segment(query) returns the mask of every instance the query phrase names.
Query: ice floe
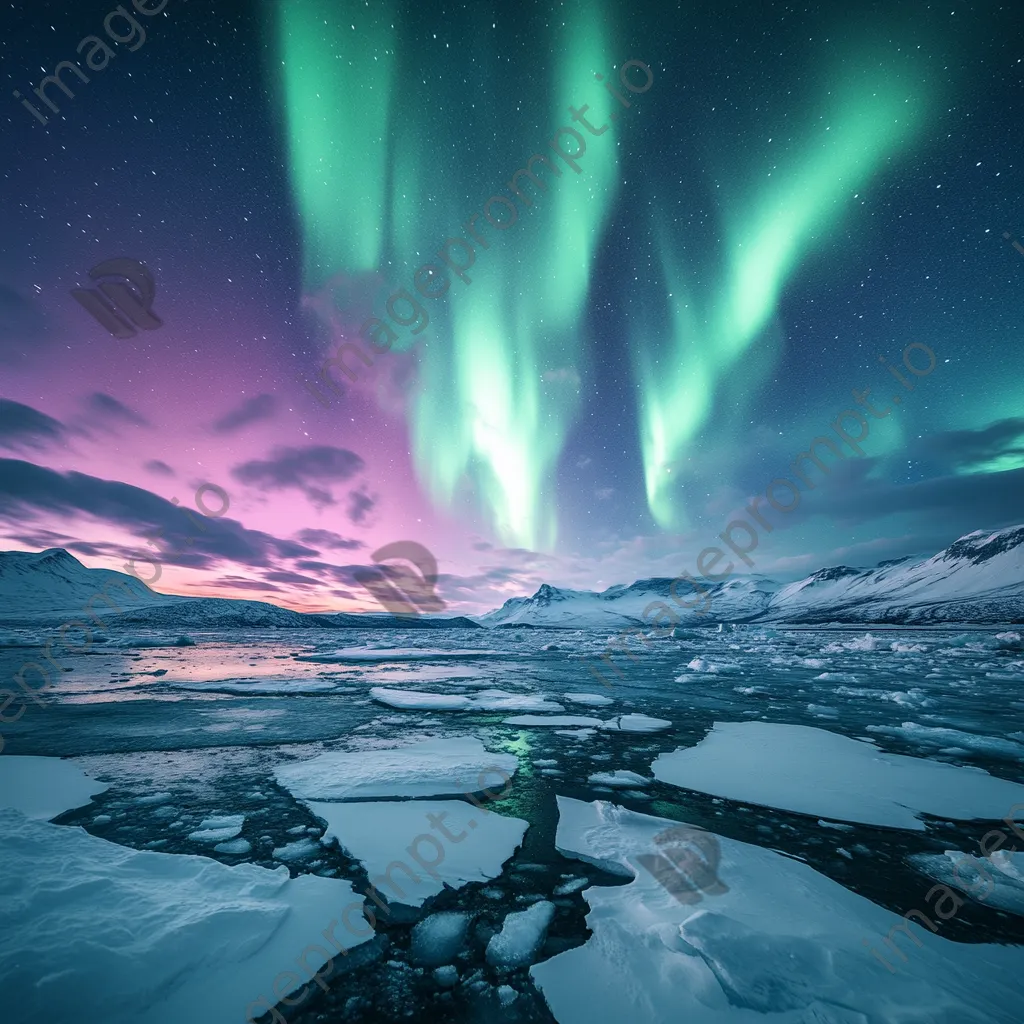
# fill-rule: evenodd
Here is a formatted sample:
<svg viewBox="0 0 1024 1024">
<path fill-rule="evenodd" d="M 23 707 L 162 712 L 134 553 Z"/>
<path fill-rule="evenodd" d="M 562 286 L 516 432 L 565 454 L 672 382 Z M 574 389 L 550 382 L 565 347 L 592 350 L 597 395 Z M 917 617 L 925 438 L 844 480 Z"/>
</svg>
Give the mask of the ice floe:
<svg viewBox="0 0 1024 1024">
<path fill-rule="evenodd" d="M 657 732 L 673 727 L 671 721 L 636 713 L 631 713 L 619 716 L 602 723 L 600 727 L 604 730 L 643 733 Z"/>
<path fill-rule="evenodd" d="M 543 943 L 555 911 L 554 903 L 541 900 L 523 911 L 509 913 L 504 920 L 501 930 L 490 939 L 486 948 L 486 959 L 490 964 L 503 970 L 512 970 L 530 963 Z"/>
<path fill-rule="evenodd" d="M 698 745 L 662 754 L 653 763 L 652 772 L 659 781 L 727 798 L 814 816 L 888 827 L 924 830 L 920 813 L 958 820 L 1002 818 L 1013 804 L 1024 806 L 1024 787 L 973 768 L 965 768 L 914 757 L 884 753 L 870 743 L 809 726 L 756 722 L 716 722 L 711 732 Z"/>
<path fill-rule="evenodd" d="M 609 697 L 599 694 L 587 693 L 566 693 L 562 695 L 564 700 L 568 702 L 592 706 L 605 706 L 613 703 L 613 699 Z"/>
<path fill-rule="evenodd" d="M 525 714 L 504 719 L 502 723 L 506 725 L 529 726 L 536 726 L 562 728 L 576 727 L 581 728 L 596 728 L 603 725 L 602 720 L 583 716 L 561 715 L 552 715 L 546 716 L 529 714 Z"/>
<path fill-rule="evenodd" d="M 471 696 L 439 694 L 421 691 L 391 689 L 383 687 L 375 687 L 370 690 L 372 699 L 392 707 L 406 709 L 457 710 L 558 712 L 565 709 L 561 705 L 536 694 L 520 694 L 494 689 L 483 690 Z"/>
<path fill-rule="evenodd" d="M 472 914 L 460 912 L 440 912 L 429 915 L 415 925 L 411 933 L 410 953 L 413 961 L 424 966 L 435 967 L 451 964 L 459 953 L 464 949 L 467 931 L 472 918 Z"/>
<path fill-rule="evenodd" d="M 349 854 L 363 863 L 371 883 L 386 900 L 417 907 L 447 886 L 458 889 L 468 882 L 482 882 L 501 875 L 503 865 L 521 843 L 529 822 L 505 816 L 462 801 L 416 800 L 395 802 L 326 803 L 307 801 L 310 811 L 328 825 L 324 840 L 335 839 Z"/>
<path fill-rule="evenodd" d="M 515 755 L 488 752 L 478 738 L 465 736 L 425 740 L 405 746 L 355 751 L 330 751 L 311 759 L 278 766 L 275 771 L 276 780 L 297 798 L 315 800 L 376 799 L 390 797 L 435 797 L 477 792 L 495 785 L 501 772 L 511 777 L 519 766 Z"/>
<path fill-rule="evenodd" d="M 187 839 L 197 842 L 205 842 L 220 843 L 233 839 L 238 836 L 242 829 L 245 819 L 245 815 L 221 815 L 209 817 L 200 822 L 199 829 L 189 834 Z"/>
<path fill-rule="evenodd" d="M 1024 951 L 1012 946 L 954 943 L 872 903 L 798 861 L 766 849 L 715 836 L 720 858 L 714 868 L 724 891 L 705 889 L 692 904 L 679 902 L 638 860 L 660 848 L 655 837 L 680 823 L 633 812 L 599 800 L 589 804 L 559 796 L 558 849 L 566 855 L 611 868 L 633 881 L 621 887 L 590 887 L 583 894 L 591 909 L 586 921 L 593 933 L 586 943 L 529 968 L 559 1024 L 642 1021 L 646 1024 L 752 1024 L 767 1020 L 780 1024 L 1016 1024 L 1024 991 Z M 896 965 L 891 971 L 865 947 L 877 948 Z"/>
<path fill-rule="evenodd" d="M 643 787 L 648 785 L 650 780 L 638 774 L 628 770 L 617 770 L 609 773 L 596 773 L 589 776 L 588 783 L 592 785 L 601 785 L 613 788 L 622 788 Z"/>
</svg>

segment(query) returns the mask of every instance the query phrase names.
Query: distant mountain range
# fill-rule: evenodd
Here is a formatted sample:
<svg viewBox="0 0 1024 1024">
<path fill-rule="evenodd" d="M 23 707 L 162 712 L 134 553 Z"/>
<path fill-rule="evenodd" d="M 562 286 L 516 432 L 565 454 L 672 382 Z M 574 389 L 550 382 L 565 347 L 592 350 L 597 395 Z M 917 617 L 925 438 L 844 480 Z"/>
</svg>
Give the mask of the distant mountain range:
<svg viewBox="0 0 1024 1024">
<path fill-rule="evenodd" d="M 673 579 L 657 578 L 611 587 L 602 592 L 561 589 L 543 584 L 532 597 L 510 599 L 500 608 L 477 618 L 399 617 L 386 614 L 304 614 L 261 601 L 163 595 L 153 591 L 135 577 L 109 570 L 87 568 L 62 548 L 40 552 L 0 551 L 0 622 L 9 625 L 86 620 L 86 606 L 112 628 L 135 626 L 161 628 L 459 628 L 499 627 L 594 628 L 650 627 L 664 624 L 655 611 L 643 615 L 652 602 L 664 602 L 686 627 L 721 623 L 858 624 L 1024 624 L 1024 524 L 991 533 L 976 530 L 925 561 L 890 560 L 868 570 L 842 566 L 822 569 L 800 581 L 784 585 L 756 576 L 714 584 L 703 582 L 710 597 L 704 617 L 680 606 L 672 598 Z M 681 600 L 692 600 L 692 588 L 682 583 L 676 591 Z M 98 595 L 102 590 L 119 606 L 116 613 Z"/>
<path fill-rule="evenodd" d="M 868 570 L 842 566 L 822 569 L 800 581 L 784 585 L 757 576 L 715 584 L 704 581 L 710 599 L 703 616 L 678 605 L 671 597 L 672 579 L 657 578 L 638 581 L 627 587 L 614 585 L 603 592 L 564 590 L 543 584 L 532 597 L 510 599 L 500 608 L 479 618 L 488 627 L 535 626 L 573 628 L 665 625 L 667 619 L 657 619 L 657 605 L 645 618 L 643 610 L 656 601 L 664 602 L 685 626 L 748 622 L 806 624 L 845 623 L 904 624 L 953 623 L 1003 624 L 1024 622 L 1024 525 L 993 532 L 977 531 L 961 538 L 928 560 L 911 564 L 908 559 L 890 560 Z M 692 587 L 682 582 L 675 591 L 681 600 L 695 604 Z"/>
</svg>

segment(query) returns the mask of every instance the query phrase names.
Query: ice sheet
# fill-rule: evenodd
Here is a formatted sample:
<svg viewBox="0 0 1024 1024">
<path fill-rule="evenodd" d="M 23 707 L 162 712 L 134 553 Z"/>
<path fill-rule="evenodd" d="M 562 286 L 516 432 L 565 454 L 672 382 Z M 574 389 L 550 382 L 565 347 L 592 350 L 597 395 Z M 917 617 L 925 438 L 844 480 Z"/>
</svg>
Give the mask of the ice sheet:
<svg viewBox="0 0 1024 1024">
<path fill-rule="evenodd" d="M 17 810 L 36 820 L 49 820 L 66 811 L 88 804 L 92 797 L 107 790 L 108 786 L 93 779 L 72 762 L 53 757 L 2 755 L 0 759 L 0 806 Z"/>
<path fill-rule="evenodd" d="M 775 852 L 716 836 L 720 857 L 714 872 L 727 891 L 686 904 L 677 901 L 637 859 L 660 849 L 654 837 L 680 823 L 637 813 L 600 801 L 585 803 L 558 796 L 559 818 L 556 845 L 564 854 L 613 867 L 634 879 L 627 886 L 585 889 L 591 938 L 583 945 L 529 968 L 559 1024 L 611 1024 L 628 1020 L 652 1024 L 862 1024 L 1017 1024 L 1024 990 L 1024 951 L 1017 947 L 951 942 L 868 901 L 800 862 Z M 878 948 L 898 966 L 892 973 L 866 947 Z M 892 934 L 895 947 L 906 952 L 905 962 L 884 941 Z M 911 927 L 920 948 L 903 932 Z"/>
<path fill-rule="evenodd" d="M 292 976 L 303 984 L 280 983 L 284 995 L 301 987 L 326 960 L 310 944 L 323 943 L 319 933 L 350 903 L 361 905 L 348 882 L 306 875 L 291 880 L 284 866 L 274 872 L 248 863 L 230 867 L 208 858 L 128 849 L 88 834 L 81 829 L 31 820 L 15 810 L 1 809 L 0 818 L 0 988 L 5 1024 L 81 1024 L 97 1020 L 107 1024 L 246 1024 L 246 1008 L 262 994 L 274 1005 L 273 982 L 281 972 L 303 970 Z M 346 949 L 365 940 L 338 929 L 337 939 Z M 252 1008 L 254 1019 L 268 1009 Z"/>
</svg>

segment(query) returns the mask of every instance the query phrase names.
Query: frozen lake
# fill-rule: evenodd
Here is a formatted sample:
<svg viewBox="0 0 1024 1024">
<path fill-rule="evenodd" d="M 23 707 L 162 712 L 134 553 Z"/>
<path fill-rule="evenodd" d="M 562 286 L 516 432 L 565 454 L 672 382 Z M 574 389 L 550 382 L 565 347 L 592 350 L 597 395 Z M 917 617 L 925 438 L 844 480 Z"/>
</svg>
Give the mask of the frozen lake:
<svg viewBox="0 0 1024 1024">
<path fill-rule="evenodd" d="M 825 810 L 798 814 L 784 799 L 729 796 L 736 781 L 692 789 L 653 779 L 652 765 L 659 756 L 701 744 L 716 723 L 771 723 L 804 726 L 875 744 L 883 752 L 985 771 L 997 779 L 1024 784 L 1024 642 L 998 629 L 737 629 L 723 632 L 697 631 L 633 646 L 636 661 L 618 653 L 604 687 L 587 668 L 604 650 L 607 632 L 528 629 L 427 631 L 276 630 L 238 634 L 190 633 L 193 646 L 175 646 L 176 633 L 136 635 L 129 647 L 116 637 L 64 662 L 72 670 L 16 723 L 4 725 L 5 755 L 65 756 L 110 788 L 56 820 L 125 847 L 210 858 L 347 880 L 362 891 L 371 856 L 387 856 L 387 805 L 357 813 L 357 802 L 332 827 L 339 841 L 324 846 L 325 816 L 281 782 L 280 770 L 332 752 L 373 752 L 427 740 L 472 737 L 518 763 L 509 792 L 489 809 L 529 824 L 520 847 L 476 877 L 468 842 L 459 886 L 428 895 L 419 909 L 395 908 L 360 961 L 339 966 L 327 987 L 286 1012 L 288 1021 L 354 1020 L 545 1021 L 574 1019 L 568 978 L 589 937 L 587 886 L 617 887 L 630 880 L 613 863 L 557 851 L 558 797 L 585 802 L 603 800 L 637 814 L 685 823 L 801 863 L 849 892 L 897 915 L 922 907 L 934 882 L 907 858 L 956 850 L 977 853 L 979 840 L 1012 806 L 975 821 L 921 811 L 919 827 L 885 827 L 873 819 L 828 821 L 829 794 L 821 795 Z M 1024 943 L 1024 918 L 969 897 L 939 928 L 940 938 L 957 944 Z M 874 1016 L 789 1016 L 814 1012 L 784 993 L 776 1006 L 755 1006 L 726 975 L 722 956 L 704 951 L 728 997 L 705 1020 L 875 1021 Z M 486 949 L 507 916 L 545 900 L 554 907 L 538 948 L 519 966 L 490 963 Z M 455 929 L 451 956 L 436 965 L 413 933 L 414 922 L 439 911 L 469 915 L 438 920 Z M 671 724 L 647 733 L 607 727 L 630 713 Z M 37 653 L 30 647 L 6 647 L 0 653 L 7 677 Z M 924 933 L 924 950 L 900 943 L 929 983 L 931 935 Z M 891 976 L 864 948 L 862 969 L 884 989 Z M 370 830 L 385 850 L 360 849 Z M 944 1008 L 932 1020 L 972 1020 Z M 542 723 L 549 716 L 584 720 L 563 725 Z M 396 836 L 393 857 L 401 856 L 409 839 Z M 804 789 L 814 797 L 818 779 L 807 777 Z M 821 1006 L 847 1005 L 833 993 Z M 713 910 L 716 898 L 708 894 L 699 907 Z"/>
</svg>

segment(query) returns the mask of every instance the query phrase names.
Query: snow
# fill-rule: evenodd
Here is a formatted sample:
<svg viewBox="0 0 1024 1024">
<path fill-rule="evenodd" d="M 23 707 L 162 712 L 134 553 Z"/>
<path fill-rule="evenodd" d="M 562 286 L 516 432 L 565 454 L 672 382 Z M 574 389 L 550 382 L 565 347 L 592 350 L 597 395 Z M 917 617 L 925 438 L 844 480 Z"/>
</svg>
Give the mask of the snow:
<svg viewBox="0 0 1024 1024">
<path fill-rule="evenodd" d="M 575 727 L 586 728 L 597 728 L 603 724 L 599 719 L 582 716 L 560 715 L 552 715 L 548 716 L 525 714 L 504 719 L 503 724 L 507 725 L 528 726 L 541 726 L 561 728 Z"/>
<path fill-rule="evenodd" d="M 506 970 L 512 970 L 531 963 L 544 940 L 555 911 L 554 903 L 542 900 L 523 911 L 510 913 L 506 916 L 500 932 L 491 937 L 486 948 L 486 961 L 493 966 Z"/>
<path fill-rule="evenodd" d="M 52 757 L 4 755 L 0 759 L 0 807 L 16 809 L 34 820 L 50 820 L 65 812 L 88 804 L 93 796 L 106 791 L 109 787 L 92 779 L 73 762 Z"/>
<path fill-rule="evenodd" d="M 650 780 L 636 773 L 626 770 L 617 770 L 610 773 L 596 773 L 589 776 L 588 783 L 592 785 L 600 785 L 617 788 L 646 787 Z"/>
<path fill-rule="evenodd" d="M 385 899 L 416 907 L 448 886 L 458 889 L 468 882 L 482 882 L 501 875 L 503 865 L 521 843 L 529 822 L 495 813 L 459 800 L 441 801 L 419 800 L 398 802 L 307 803 L 312 813 L 328 825 L 324 840 L 336 839 L 346 852 L 363 864 L 371 882 Z"/>
<path fill-rule="evenodd" d="M 637 713 L 631 713 L 614 718 L 601 724 L 601 729 L 614 731 L 618 730 L 626 732 L 643 733 L 656 732 L 671 728 L 673 722 Z"/>
<path fill-rule="evenodd" d="M 613 704 L 613 699 L 603 695 L 588 693 L 574 693 L 563 693 L 563 699 L 568 702 L 582 704 L 590 706 L 603 706 Z"/>
<path fill-rule="evenodd" d="M 391 797 L 435 797 L 482 791 L 495 785 L 495 777 L 503 772 L 510 776 L 515 773 L 519 763 L 515 755 L 488 752 L 480 740 L 474 737 L 464 736 L 421 741 L 407 746 L 355 751 L 330 751 L 309 760 L 278 766 L 274 773 L 278 782 L 298 799 L 321 800 L 371 799 Z"/>
<path fill-rule="evenodd" d="M 241 832 L 245 819 L 245 815 L 221 815 L 207 818 L 200 823 L 199 829 L 189 834 L 187 839 L 198 842 L 208 842 L 219 843 L 233 839 Z"/>
<path fill-rule="evenodd" d="M 274 983 L 280 973 L 287 977 L 277 990 L 287 994 L 306 984 L 328 959 L 320 933 L 349 904 L 363 905 L 348 882 L 305 875 L 290 880 L 285 866 L 273 871 L 246 863 L 230 867 L 209 858 L 129 849 L 87 834 L 84 830 L 32 820 L 16 810 L 0 810 L 0 981 L 6 1024 L 68 1024 L 94 1018 L 82 1009 L 102 1007 L 103 1024 L 177 1024 L 181 1021 L 242 1023 L 260 995 L 275 1003 Z M 349 948 L 364 940 L 337 928 L 336 941 Z"/>
<path fill-rule="evenodd" d="M 396 708 L 438 710 L 526 711 L 563 711 L 562 706 L 539 695 L 519 694 L 493 689 L 482 690 L 472 696 L 439 694 L 420 691 L 391 689 L 383 687 L 375 687 L 369 691 L 374 700 Z"/>
<path fill-rule="evenodd" d="M 980 770 L 882 752 L 872 744 L 813 727 L 759 722 L 715 723 L 711 732 L 695 746 L 660 755 L 651 767 L 658 781 L 726 798 L 821 817 L 886 827 L 923 830 L 922 813 L 958 820 L 1001 818 L 1013 804 L 1024 804 L 1024 786 L 991 776 Z"/>
<path fill-rule="evenodd" d="M 721 855 L 715 871 L 727 891 L 690 904 L 679 903 L 636 858 L 659 849 L 654 837 L 680 823 L 635 812 L 599 800 L 589 804 L 560 796 L 556 845 L 564 854 L 612 867 L 632 880 L 628 885 L 588 888 L 583 895 L 591 909 L 586 921 L 593 934 L 586 943 L 529 968 L 559 1024 L 593 1024 L 606 1021 L 642 1021 L 646 1024 L 755 1024 L 768 1020 L 777 1024 L 1016 1024 L 1024 991 L 1024 950 L 1007 945 L 954 943 L 870 902 L 801 862 L 766 849 L 715 836 Z M 892 974 L 864 944 L 896 963 Z M 894 935 L 892 945 L 907 956 L 905 961 L 891 951 L 885 937 Z M 903 932 L 908 927 L 920 948 Z"/>
<path fill-rule="evenodd" d="M 472 919 L 472 914 L 457 912 L 440 912 L 429 915 L 415 925 L 412 930 L 410 951 L 413 961 L 426 967 L 436 967 L 451 964 L 464 947 L 469 924 Z"/>
<path fill-rule="evenodd" d="M 980 858 L 958 851 L 948 850 L 940 855 L 922 854 L 908 858 L 911 864 L 940 883 L 965 893 L 978 902 L 1024 917 L 1024 850 L 997 850 L 988 857 Z"/>
</svg>

